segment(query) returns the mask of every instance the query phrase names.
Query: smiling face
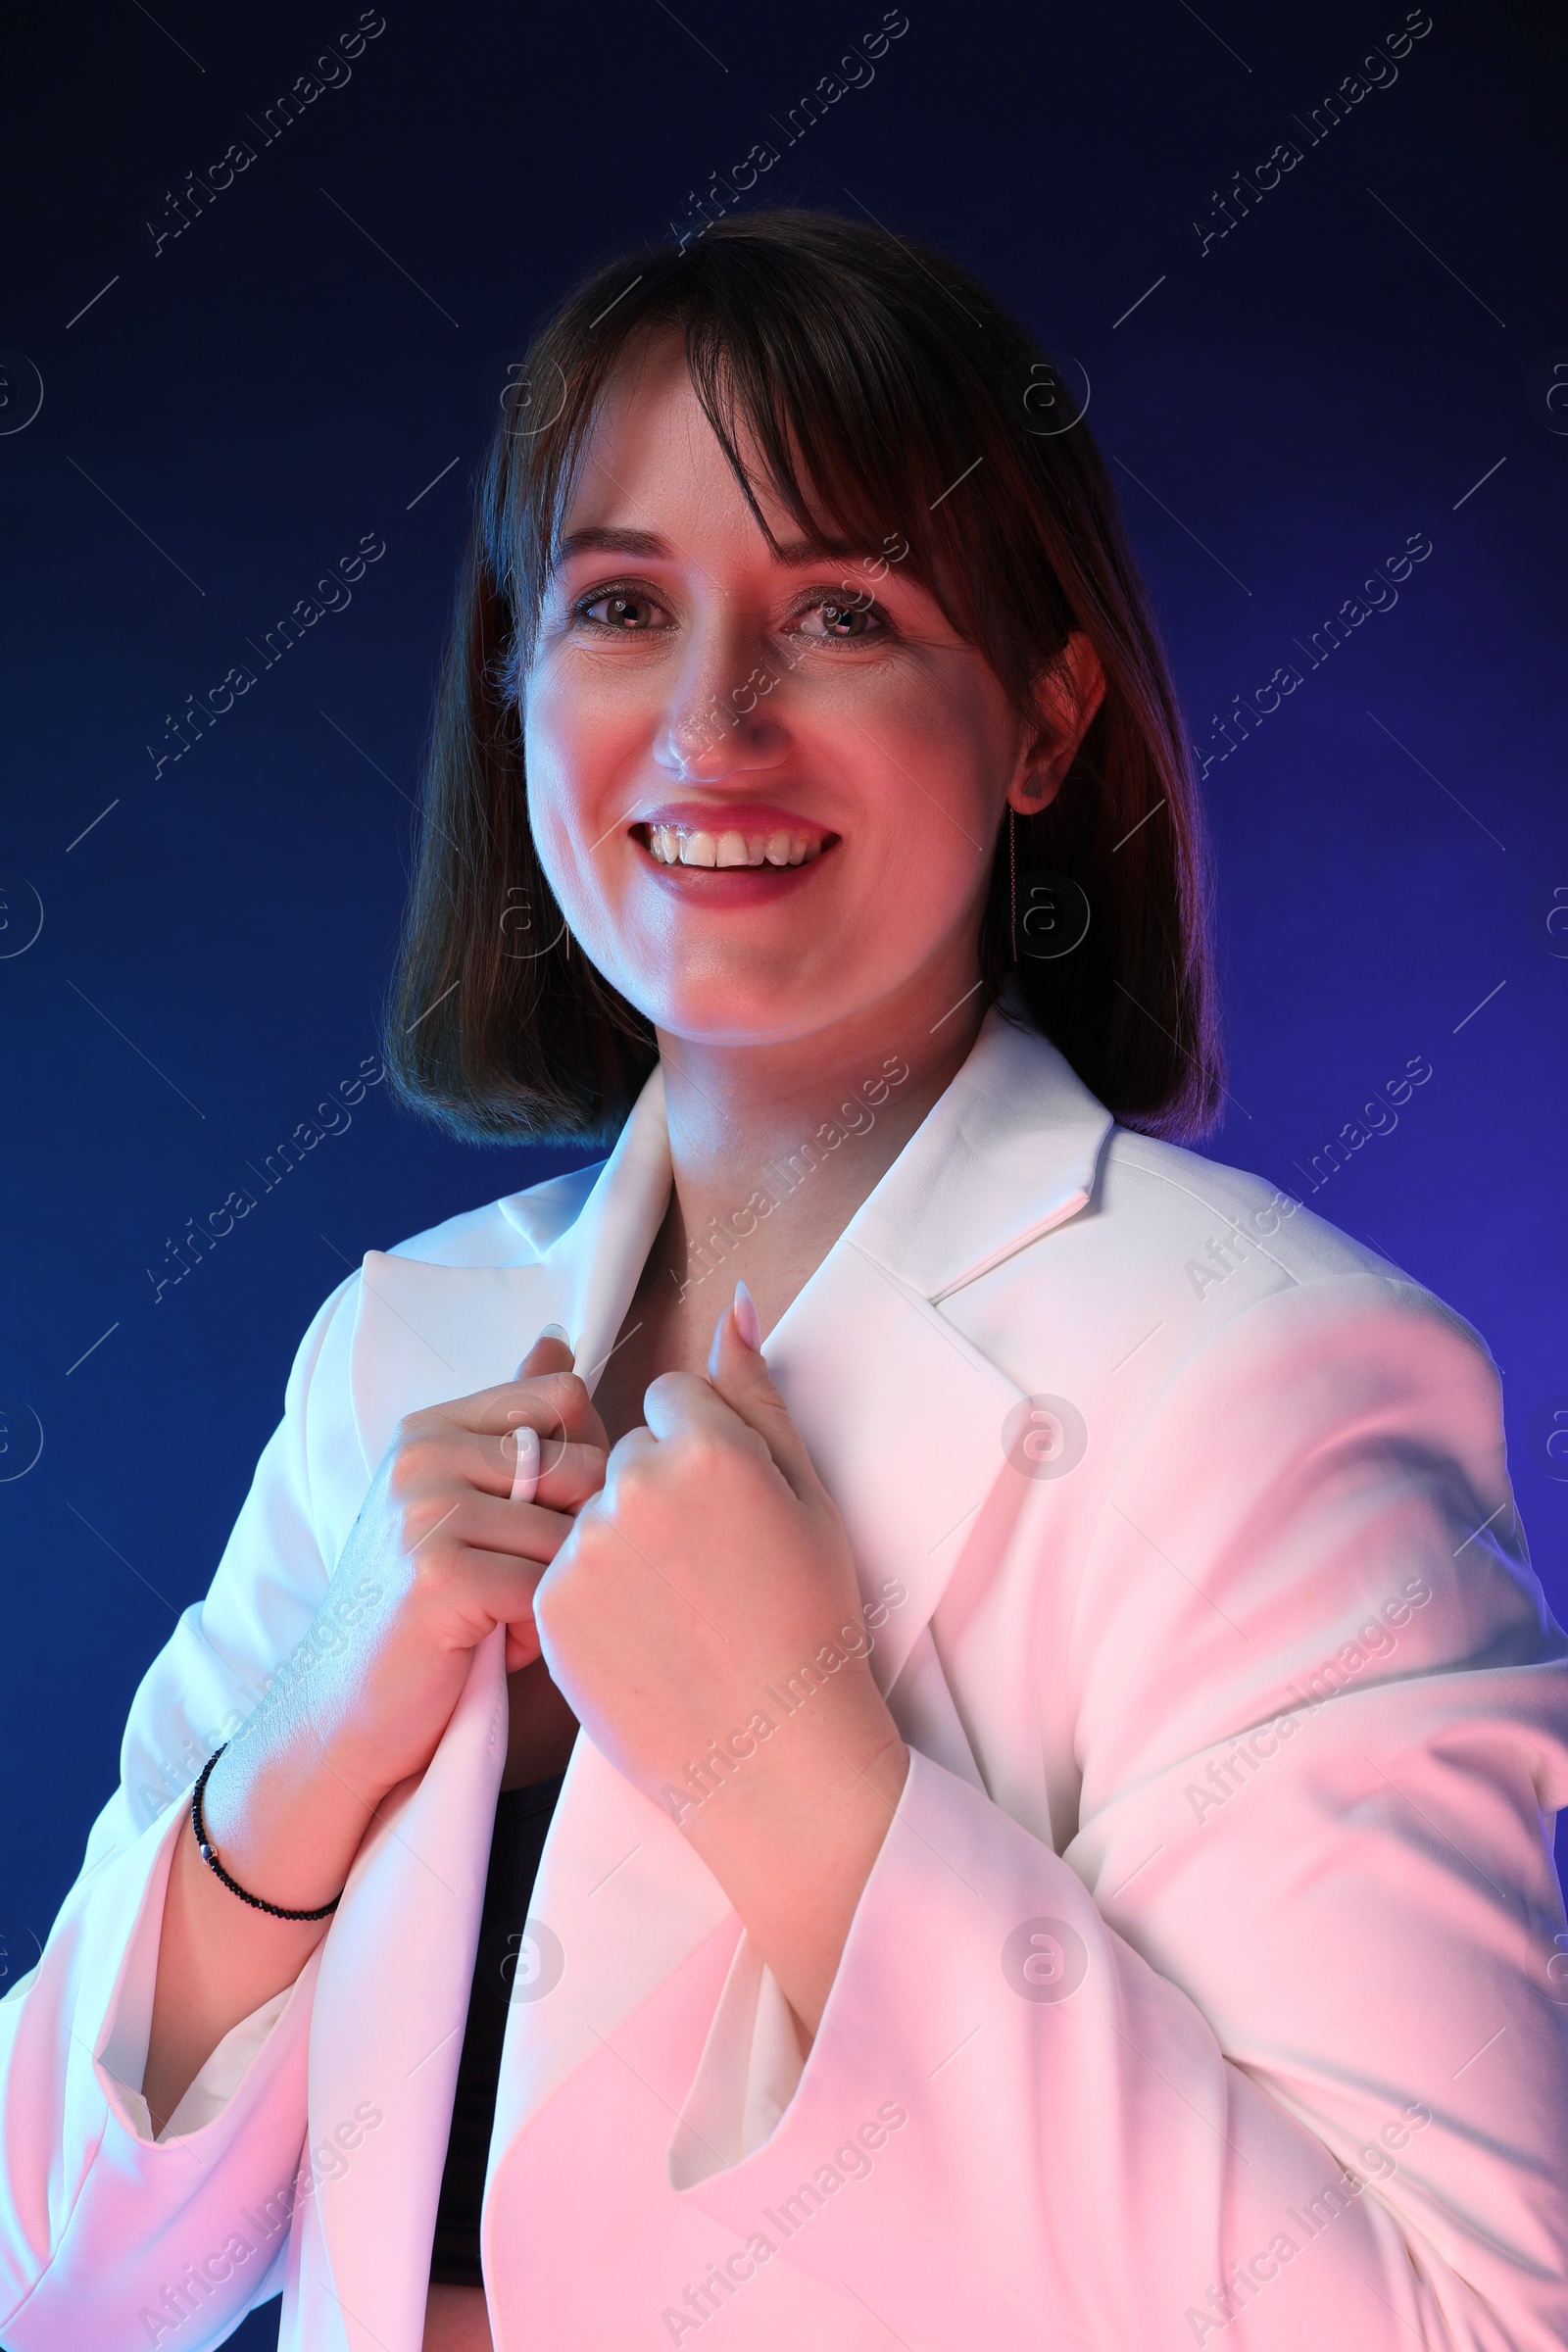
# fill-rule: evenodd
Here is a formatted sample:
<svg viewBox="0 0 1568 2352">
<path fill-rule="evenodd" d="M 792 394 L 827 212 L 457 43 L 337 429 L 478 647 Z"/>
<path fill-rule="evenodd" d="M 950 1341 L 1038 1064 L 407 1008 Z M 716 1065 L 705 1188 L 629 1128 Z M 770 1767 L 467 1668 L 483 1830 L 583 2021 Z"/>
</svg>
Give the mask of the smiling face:
<svg viewBox="0 0 1568 2352">
<path fill-rule="evenodd" d="M 898 538 L 858 562 L 813 556 L 764 488 L 757 495 L 786 560 L 772 556 L 692 388 L 679 340 L 664 336 L 612 379 L 582 454 L 521 704 L 530 818 L 540 858 L 572 934 L 605 976 L 667 1037 L 739 1044 L 805 1038 L 873 1015 L 881 1023 L 935 1019 L 976 983 L 978 925 L 1008 793 L 1021 810 L 1043 806 L 1058 784 L 1099 695 L 1046 735 L 1025 730 L 982 655 L 956 634 L 930 594 L 897 565 Z"/>
</svg>

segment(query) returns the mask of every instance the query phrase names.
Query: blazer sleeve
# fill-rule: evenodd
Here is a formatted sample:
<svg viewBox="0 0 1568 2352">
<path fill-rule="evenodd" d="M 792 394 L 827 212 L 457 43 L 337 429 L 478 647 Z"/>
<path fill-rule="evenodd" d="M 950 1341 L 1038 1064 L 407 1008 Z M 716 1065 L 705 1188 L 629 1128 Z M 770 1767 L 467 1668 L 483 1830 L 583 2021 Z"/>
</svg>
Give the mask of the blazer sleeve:
<svg viewBox="0 0 1568 2352">
<path fill-rule="evenodd" d="M 306 2133 L 306 2060 L 318 1949 L 295 1982 L 224 2036 L 155 2141 L 142 2093 L 167 1877 L 202 1764 L 249 1713 L 312 1623 L 330 1579 L 313 1510 L 313 1465 L 322 1446 L 351 1443 L 345 1364 L 357 1276 L 326 1299 L 300 1345 L 286 1388 L 283 1420 L 266 1447 L 206 1599 L 188 1608 L 137 1690 L 122 1740 L 121 1782 L 92 1826 L 81 1872 L 63 1904 L 37 1965 L 0 2003 L 0 2337 L 9 2352 L 47 2352 L 89 2342 L 100 2352 L 163 2341 L 175 2327 L 185 2352 L 220 2343 L 247 2310 L 280 2288 L 294 2182 Z"/>
<path fill-rule="evenodd" d="M 1071 1606 L 1013 1613 L 1012 1639 L 1032 1642 L 1039 1690 L 1060 1693 L 1079 1811 L 1059 1853 L 974 1786 L 918 1751 L 858 1906 L 805 2066 L 788 2051 L 769 1976 L 744 1938 L 669 2154 L 671 2183 L 717 2220 L 856 2296 L 885 2328 L 929 2352 L 1029 2346 L 1372 2352 L 1559 2352 L 1568 2330 L 1568 1941 L 1550 1844 L 1552 1817 L 1568 1798 L 1568 1646 L 1530 1569 L 1507 1483 L 1495 1367 L 1471 1330 L 1416 1286 L 1349 1276 L 1277 1293 L 1239 1313 L 1153 1397 L 1110 1477 L 1084 1558 L 1069 1569 L 1049 1555 L 1049 1484 L 1031 1493 L 1040 1590 L 1075 1575 Z"/>
</svg>

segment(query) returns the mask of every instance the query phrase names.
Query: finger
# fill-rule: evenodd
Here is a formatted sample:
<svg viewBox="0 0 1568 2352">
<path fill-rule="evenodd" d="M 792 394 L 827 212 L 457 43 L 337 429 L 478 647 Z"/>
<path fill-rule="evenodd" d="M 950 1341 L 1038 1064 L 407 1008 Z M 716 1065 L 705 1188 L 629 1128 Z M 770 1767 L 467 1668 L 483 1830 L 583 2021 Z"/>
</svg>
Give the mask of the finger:
<svg viewBox="0 0 1568 2352">
<path fill-rule="evenodd" d="M 464 1482 L 486 1494 L 511 1498 L 542 1501 L 555 1509 L 576 1511 L 603 1484 L 607 1448 L 598 1445 L 564 1442 L 557 1431 L 541 1433 L 519 1416 L 509 1429 L 494 1435 L 454 1432 L 448 1442 L 434 1445 L 429 1457 L 432 1474 Z M 532 1494 L 524 1495 L 518 1486 L 519 1450 L 531 1454 L 533 1445 L 538 1445 L 537 1485 Z"/>
<path fill-rule="evenodd" d="M 455 1537 L 456 1518 L 444 1525 L 433 1542 L 427 1542 L 419 1554 L 432 1581 L 429 1607 L 445 1641 L 456 1646 L 470 1646 L 496 1623 L 506 1623 L 525 1648 L 538 1647 L 533 1612 L 536 1592 L 551 1564 L 550 1560 L 524 1557 L 512 1550 L 465 1542 Z M 552 1534 L 541 1541 L 540 1550 L 563 1547 Z M 498 1501 L 492 1508 L 502 1512 L 508 1507 Z M 568 1534 L 575 1522 L 562 1522 Z"/>
<path fill-rule="evenodd" d="M 530 1665 L 542 1654 L 537 1631 L 531 1613 L 525 1621 L 507 1623 L 505 1657 L 505 1671 L 509 1676 Z"/>
<path fill-rule="evenodd" d="M 468 1492 L 440 1526 L 443 1544 L 453 1544 L 475 1558 L 505 1556 L 514 1565 L 523 1564 L 540 1569 L 552 1562 L 575 1525 L 574 1516 L 535 1504 L 513 1505 L 508 1499 Z"/>
<path fill-rule="evenodd" d="M 760 1327 L 756 1307 L 743 1281 L 737 1282 L 733 1300 L 718 1319 L 710 1352 L 707 1377 L 716 1396 L 765 1442 L 776 1465 L 799 1497 L 807 1500 L 822 1491 L 805 1444 L 760 1351 Z"/>
<path fill-rule="evenodd" d="M 515 1378 L 521 1379 L 549 1373 L 570 1371 L 574 1362 L 574 1353 L 564 1328 L 558 1323 L 550 1323 L 543 1328 L 519 1366 Z"/>
<path fill-rule="evenodd" d="M 748 1345 L 726 1308 L 710 1352 L 709 1378 L 680 1372 L 663 1374 L 651 1384 L 644 1398 L 646 1424 L 657 1440 L 670 1439 L 704 1426 L 734 1439 L 738 1423 L 760 1440 L 785 1482 L 802 1500 L 818 1496 L 823 1493 L 804 1444 L 759 1351 Z"/>
<path fill-rule="evenodd" d="M 637 1461 L 656 1448 L 656 1440 L 649 1427 L 637 1425 L 626 1432 L 612 1450 L 606 1462 L 604 1491 L 606 1507 L 613 1509 L 615 1501 L 615 1485 L 618 1478 Z"/>
<path fill-rule="evenodd" d="M 647 1427 L 638 1425 L 627 1432 L 611 1451 L 604 1464 L 603 1475 L 594 1493 L 573 1508 L 569 1523 L 574 1526 L 592 1518 L 599 1512 L 614 1513 L 617 1505 L 616 1486 L 618 1478 L 647 1451 L 657 1450 L 655 1439 Z"/>
<path fill-rule="evenodd" d="M 582 1441 L 608 1449 L 608 1434 L 581 1379 L 567 1368 L 494 1386 L 408 1417 L 411 1422 L 442 1422 L 479 1434 L 501 1435 L 526 1420 L 544 1439 Z"/>
<path fill-rule="evenodd" d="M 548 1571 L 549 1563 L 520 1559 L 495 1551 L 469 1548 L 464 1555 L 471 1580 L 470 1591 L 473 1601 L 486 1618 L 506 1626 L 507 1672 L 527 1664 L 540 1652 L 539 1633 L 534 1617 L 534 1599 L 539 1586 Z"/>
<path fill-rule="evenodd" d="M 603 1488 L 606 1472 L 607 1448 L 596 1445 L 556 1445 L 547 1440 L 541 1442 L 541 1454 L 536 1493 L 530 1497 L 518 1494 L 514 1481 L 514 1499 L 534 1500 L 560 1511 L 575 1512 Z"/>
</svg>

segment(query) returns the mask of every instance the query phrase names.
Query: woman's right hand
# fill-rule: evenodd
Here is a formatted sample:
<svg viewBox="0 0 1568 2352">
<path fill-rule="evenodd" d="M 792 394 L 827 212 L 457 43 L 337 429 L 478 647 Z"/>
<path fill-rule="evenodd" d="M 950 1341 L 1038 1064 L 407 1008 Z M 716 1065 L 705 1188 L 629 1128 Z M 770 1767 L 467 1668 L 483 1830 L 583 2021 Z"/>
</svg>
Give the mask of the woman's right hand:
<svg viewBox="0 0 1568 2352">
<path fill-rule="evenodd" d="M 531 1609 L 535 1587 L 570 1531 L 575 1512 L 604 1484 L 607 1434 L 564 1340 L 540 1338 L 513 1381 L 405 1418 L 382 1459 L 314 1623 L 219 1758 L 204 1796 L 206 1830 L 227 1872 L 249 1892 L 297 1915 L 316 1912 L 340 1890 L 380 1800 L 427 1765 L 455 1710 L 478 1642 L 505 1623 L 507 1670 L 516 1672 L 541 1654 Z M 326 1932 L 326 1915 L 279 1919 L 239 1900 L 207 1869 L 189 1833 L 178 1839 L 167 1886 L 143 2089 L 156 2132 L 227 2032 L 291 1982 Z M 539 1434 L 541 1474 L 533 1501 L 512 1501 L 517 1450 L 512 1434 L 523 1424 Z"/>
<path fill-rule="evenodd" d="M 515 1380 L 408 1416 L 399 1424 L 354 1525 L 318 1618 L 251 1722 L 266 1715 L 273 1736 L 313 1738 L 352 1787 L 376 1798 L 429 1764 L 467 1679 L 472 1649 L 501 1622 L 507 1626 L 505 1670 L 512 1674 L 541 1654 L 532 1615 L 533 1590 L 570 1531 L 574 1514 L 604 1484 L 608 1437 L 564 1340 L 542 1336 L 524 1359 Z M 539 1435 L 539 1480 L 533 1501 L 512 1501 L 518 1429 L 525 1426 Z"/>
</svg>

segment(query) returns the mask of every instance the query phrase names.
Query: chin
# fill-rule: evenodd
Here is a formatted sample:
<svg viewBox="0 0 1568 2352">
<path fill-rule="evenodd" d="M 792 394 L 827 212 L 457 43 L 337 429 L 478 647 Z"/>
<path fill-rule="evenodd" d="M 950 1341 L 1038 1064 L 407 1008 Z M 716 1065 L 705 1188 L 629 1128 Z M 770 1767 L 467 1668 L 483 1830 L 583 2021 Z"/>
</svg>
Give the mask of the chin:
<svg viewBox="0 0 1568 2352">
<path fill-rule="evenodd" d="M 831 1007 L 792 997 L 786 987 L 757 980 L 749 974 L 745 979 L 714 979 L 700 989 L 672 997 L 658 990 L 641 992 L 635 1001 L 662 1034 L 674 1040 L 706 1045 L 762 1045 L 811 1033 L 843 1015 L 842 1002 Z"/>
</svg>

